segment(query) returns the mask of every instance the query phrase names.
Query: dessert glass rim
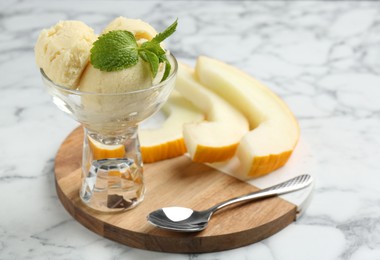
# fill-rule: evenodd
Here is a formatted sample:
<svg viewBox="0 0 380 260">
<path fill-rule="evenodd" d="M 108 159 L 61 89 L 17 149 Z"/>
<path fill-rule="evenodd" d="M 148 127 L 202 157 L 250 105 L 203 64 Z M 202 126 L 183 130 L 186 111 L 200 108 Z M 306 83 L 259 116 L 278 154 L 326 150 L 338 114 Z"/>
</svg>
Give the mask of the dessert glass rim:
<svg viewBox="0 0 380 260">
<path fill-rule="evenodd" d="M 47 76 L 42 68 L 40 68 L 40 70 L 42 77 L 55 87 L 63 91 L 78 95 L 88 95 L 109 96 L 118 95 L 137 94 L 150 91 L 161 88 L 163 86 L 175 76 L 178 70 L 178 64 L 177 60 L 174 55 L 170 53 L 169 55 L 173 61 L 174 64 L 173 69 L 166 79 L 163 81 L 153 85 L 147 88 L 136 90 L 124 92 L 117 92 L 105 93 L 93 92 L 81 91 L 77 89 L 71 89 L 62 85 L 58 84 L 54 82 Z"/>
</svg>

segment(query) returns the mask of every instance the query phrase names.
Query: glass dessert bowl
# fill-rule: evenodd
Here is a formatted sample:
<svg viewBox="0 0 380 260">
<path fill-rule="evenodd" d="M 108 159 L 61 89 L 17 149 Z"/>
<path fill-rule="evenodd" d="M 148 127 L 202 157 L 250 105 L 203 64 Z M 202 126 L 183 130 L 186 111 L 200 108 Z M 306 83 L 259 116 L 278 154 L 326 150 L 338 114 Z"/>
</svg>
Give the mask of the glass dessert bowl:
<svg viewBox="0 0 380 260">
<path fill-rule="evenodd" d="M 174 55 L 168 57 L 171 62 L 172 69 L 167 79 L 160 83 L 144 89 L 120 93 L 105 93 L 85 92 L 74 90 L 58 85 L 51 81 L 41 68 L 42 79 L 53 101 L 58 108 L 82 124 L 84 131 L 82 166 L 82 184 L 79 192 L 81 200 L 90 208 L 104 212 L 120 211 L 133 208 L 143 200 L 145 189 L 143 177 L 143 166 L 138 136 L 138 124 L 158 111 L 167 100 L 174 87 L 178 66 Z"/>
</svg>

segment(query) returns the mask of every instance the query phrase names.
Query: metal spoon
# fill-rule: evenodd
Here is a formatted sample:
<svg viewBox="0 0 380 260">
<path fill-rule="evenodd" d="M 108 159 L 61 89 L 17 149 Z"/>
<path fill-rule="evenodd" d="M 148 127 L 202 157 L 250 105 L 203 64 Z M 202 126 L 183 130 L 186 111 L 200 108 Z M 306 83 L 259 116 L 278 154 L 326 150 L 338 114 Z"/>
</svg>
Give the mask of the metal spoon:
<svg viewBox="0 0 380 260">
<path fill-rule="evenodd" d="M 212 215 L 218 210 L 234 203 L 270 197 L 294 191 L 302 189 L 308 186 L 312 183 L 312 177 L 306 174 L 305 175 L 301 175 L 284 182 L 278 184 L 258 191 L 234 198 L 228 200 L 220 203 L 206 210 L 200 211 L 196 211 L 188 208 L 180 207 L 167 207 L 159 209 L 150 213 L 147 217 L 148 222 L 157 227 L 174 231 L 189 232 L 194 232 L 204 230 L 207 226 Z"/>
</svg>

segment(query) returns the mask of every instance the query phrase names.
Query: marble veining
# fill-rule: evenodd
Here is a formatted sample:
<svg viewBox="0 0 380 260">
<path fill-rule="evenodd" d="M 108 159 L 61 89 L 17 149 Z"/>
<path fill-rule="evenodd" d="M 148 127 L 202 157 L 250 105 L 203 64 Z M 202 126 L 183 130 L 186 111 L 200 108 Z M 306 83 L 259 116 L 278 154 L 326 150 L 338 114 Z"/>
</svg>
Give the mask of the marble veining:
<svg viewBox="0 0 380 260">
<path fill-rule="evenodd" d="M 379 189 L 380 133 L 380 14 L 380 2 L 376 1 L 122 1 L 40 1 L 2 0 L 0 4 L 0 91 L 1 95 L 0 112 L 0 259 L 235 259 L 332 259 L 371 260 L 380 259 L 380 197 Z M 78 124 L 54 107 L 43 86 L 34 61 L 33 47 L 40 30 L 64 19 L 81 19 L 98 32 L 113 18 L 120 15 L 144 19 L 160 30 L 179 18 L 179 29 L 166 44 L 181 61 L 193 64 L 198 55 L 207 55 L 222 60 L 240 68 L 263 82 L 287 102 L 299 120 L 302 135 L 299 146 L 286 169 L 312 172 L 316 177 L 315 189 L 308 208 L 301 218 L 274 236 L 252 245 L 228 251 L 203 254 L 168 254 L 135 249 L 102 238 L 77 223 L 62 207 L 55 192 L 53 170 L 54 156 L 63 139 Z"/>
</svg>

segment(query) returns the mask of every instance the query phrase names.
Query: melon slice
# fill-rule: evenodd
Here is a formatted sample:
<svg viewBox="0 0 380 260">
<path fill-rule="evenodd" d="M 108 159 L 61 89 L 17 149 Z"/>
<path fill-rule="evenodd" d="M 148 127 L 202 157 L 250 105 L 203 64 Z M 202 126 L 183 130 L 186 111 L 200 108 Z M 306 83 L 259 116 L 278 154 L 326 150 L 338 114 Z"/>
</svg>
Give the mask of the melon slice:
<svg viewBox="0 0 380 260">
<path fill-rule="evenodd" d="M 194 78 L 194 70 L 186 65 L 179 64 L 179 70 L 177 75 L 176 90 L 189 100 L 206 114 L 207 122 L 189 123 L 184 125 L 183 135 L 188 152 L 192 160 L 196 162 L 208 163 L 224 161 L 232 157 L 235 153 L 241 137 L 249 131 L 249 123 L 242 113 L 241 113 L 231 105 L 216 94 L 203 86 Z"/>
<path fill-rule="evenodd" d="M 95 140 L 89 136 L 88 137 L 88 141 L 89 147 L 91 150 L 93 158 L 91 159 L 96 160 L 98 160 L 112 158 L 124 158 L 125 154 L 125 149 L 123 145 L 122 144 L 114 145 L 105 145 Z"/>
<path fill-rule="evenodd" d="M 187 151 L 183 137 L 183 127 L 184 123 L 197 122 L 204 120 L 204 114 L 178 93 L 173 91 L 168 100 L 163 107 L 162 111 L 166 116 L 166 120 L 160 127 L 152 129 L 139 129 L 139 135 L 142 157 L 144 163 L 150 163 L 183 155 Z"/>
<path fill-rule="evenodd" d="M 291 155 L 298 141 L 300 133 L 298 124 L 293 114 L 287 105 L 277 95 L 258 81 L 238 69 L 217 60 L 202 56 L 198 58 L 196 65 L 196 78 L 205 86 L 222 97 L 246 116 L 249 121 L 252 130 L 243 137 L 240 143 L 236 154 L 240 162 L 240 169 L 236 171 L 236 176 L 242 179 L 247 179 L 264 175 L 284 165 Z"/>
</svg>

